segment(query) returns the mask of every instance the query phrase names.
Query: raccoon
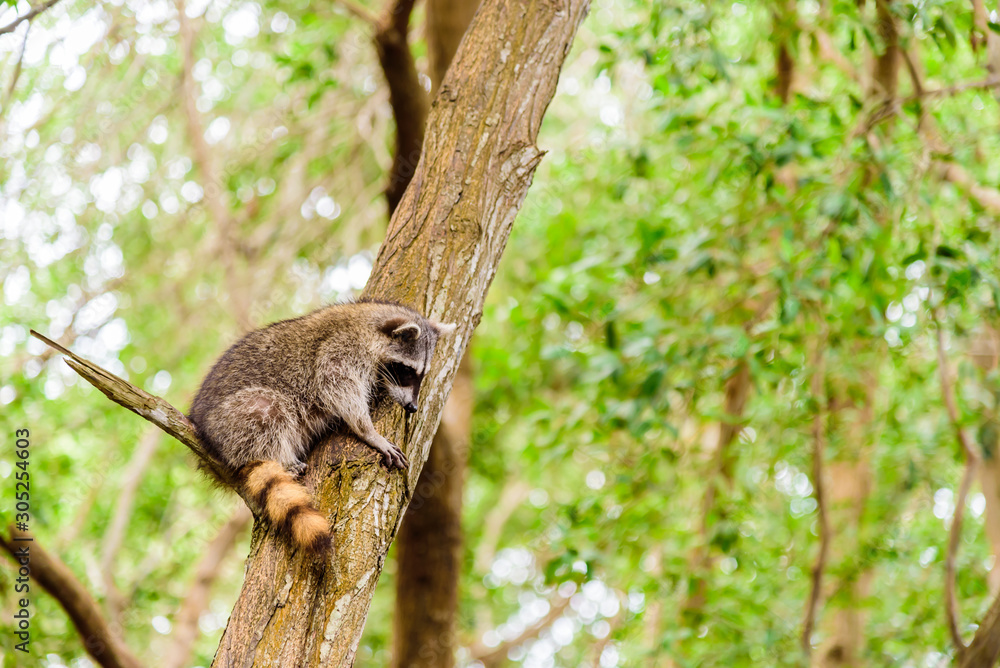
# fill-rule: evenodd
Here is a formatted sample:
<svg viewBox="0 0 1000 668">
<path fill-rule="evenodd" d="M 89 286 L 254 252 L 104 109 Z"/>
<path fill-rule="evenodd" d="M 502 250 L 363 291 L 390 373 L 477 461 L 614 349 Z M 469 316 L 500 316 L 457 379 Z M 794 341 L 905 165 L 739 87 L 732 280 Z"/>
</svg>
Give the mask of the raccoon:
<svg viewBox="0 0 1000 668">
<path fill-rule="evenodd" d="M 404 305 L 365 301 L 331 305 L 295 319 L 278 322 L 247 334 L 222 355 L 205 378 L 193 402 L 189 416 L 207 450 L 218 459 L 247 498 L 269 522 L 285 530 L 295 545 L 316 553 L 326 553 L 331 543 L 330 524 L 312 503 L 308 491 L 296 479 L 306 470 L 305 458 L 321 434 L 343 424 L 362 441 L 383 455 L 387 467 L 404 469 L 409 465 L 402 451 L 376 431 L 369 412 L 374 398 L 381 392 L 410 413 L 415 413 L 421 382 L 428 370 L 439 337 L 453 332 L 456 325 L 435 323 Z"/>
</svg>

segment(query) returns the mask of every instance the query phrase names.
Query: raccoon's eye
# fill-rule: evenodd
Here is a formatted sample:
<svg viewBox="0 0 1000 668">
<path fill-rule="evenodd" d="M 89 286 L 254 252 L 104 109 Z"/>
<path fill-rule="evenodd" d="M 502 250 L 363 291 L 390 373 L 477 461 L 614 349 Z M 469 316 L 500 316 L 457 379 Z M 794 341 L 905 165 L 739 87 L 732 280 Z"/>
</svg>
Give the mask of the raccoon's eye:
<svg viewBox="0 0 1000 668">
<path fill-rule="evenodd" d="M 403 363 L 397 362 L 391 362 L 385 365 L 386 373 L 387 377 L 396 385 L 401 386 L 412 386 L 419 382 L 420 378 L 419 374 L 411 367 Z"/>
</svg>

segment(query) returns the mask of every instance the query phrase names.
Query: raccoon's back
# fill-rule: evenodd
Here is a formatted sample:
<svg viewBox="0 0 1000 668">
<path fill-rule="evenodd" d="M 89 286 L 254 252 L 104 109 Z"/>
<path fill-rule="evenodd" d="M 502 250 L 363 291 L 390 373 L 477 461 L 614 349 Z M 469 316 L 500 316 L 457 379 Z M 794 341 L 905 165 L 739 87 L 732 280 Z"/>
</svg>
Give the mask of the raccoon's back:
<svg viewBox="0 0 1000 668">
<path fill-rule="evenodd" d="M 308 351 L 311 345 L 293 332 L 282 331 L 279 325 L 286 325 L 287 321 L 248 334 L 228 349 L 213 366 L 205 378 L 192 404 L 190 416 L 196 427 L 206 424 L 208 415 L 221 407 L 226 398 L 243 389 L 254 387 L 268 388 L 294 399 L 302 397 L 307 393 L 314 363 Z"/>
</svg>

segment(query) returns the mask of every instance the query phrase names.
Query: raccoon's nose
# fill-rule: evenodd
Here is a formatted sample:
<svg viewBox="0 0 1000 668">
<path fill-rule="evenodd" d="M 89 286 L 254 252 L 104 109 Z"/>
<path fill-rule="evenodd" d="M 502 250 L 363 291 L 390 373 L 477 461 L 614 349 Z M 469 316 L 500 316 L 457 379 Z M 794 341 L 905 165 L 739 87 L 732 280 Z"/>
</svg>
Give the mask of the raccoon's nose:
<svg viewBox="0 0 1000 668">
<path fill-rule="evenodd" d="M 405 410 L 409 413 L 414 413 L 418 410 L 416 406 L 412 401 L 404 406 L 404 410 Z"/>
</svg>

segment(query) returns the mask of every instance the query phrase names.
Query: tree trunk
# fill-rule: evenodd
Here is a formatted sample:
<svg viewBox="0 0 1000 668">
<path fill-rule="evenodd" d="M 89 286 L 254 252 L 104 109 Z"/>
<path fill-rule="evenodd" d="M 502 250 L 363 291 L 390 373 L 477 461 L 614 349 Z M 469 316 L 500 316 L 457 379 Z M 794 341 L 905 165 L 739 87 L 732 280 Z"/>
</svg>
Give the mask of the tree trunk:
<svg viewBox="0 0 1000 668">
<path fill-rule="evenodd" d="M 829 562 L 832 572 L 842 574 L 829 582 L 826 593 L 823 632 L 825 639 L 819 651 L 814 654 L 813 665 L 822 668 L 835 668 L 857 665 L 864 643 L 864 600 L 868 594 L 874 574 L 869 564 L 859 563 L 863 545 L 861 540 L 862 516 L 871 493 L 872 481 L 869 452 L 878 445 L 871 441 L 877 378 L 878 352 L 874 357 L 861 358 L 870 361 L 869 371 L 861 374 L 865 383 L 851 391 L 842 379 L 834 379 L 831 412 L 834 432 L 841 434 L 844 440 L 838 447 L 839 458 L 826 466 L 829 473 L 829 501 L 830 549 Z M 863 399 L 855 403 L 843 397 L 862 395 Z"/>
<path fill-rule="evenodd" d="M 452 668 L 456 645 L 455 620 L 457 611 L 463 537 L 461 515 L 473 406 L 471 361 L 466 351 L 442 415 L 442 420 L 417 484 L 416 495 L 407 508 L 397 540 L 396 600 L 394 609 L 392 666 L 396 668 Z M 432 93 L 438 91 L 480 0 L 427 0 L 426 36 L 431 64 Z"/>
<path fill-rule="evenodd" d="M 898 85 L 898 76 L 900 56 L 899 37 L 898 29 L 891 5 L 891 0 L 876 0 L 876 31 L 881 41 L 881 51 L 875 55 L 872 77 L 872 86 L 869 92 L 869 97 L 875 99 L 891 99 L 896 96 Z"/>
<path fill-rule="evenodd" d="M 472 378 L 469 360 L 467 355 L 462 362 L 415 492 L 406 513 L 397 541 L 396 599 L 394 612 L 392 665 L 399 668 L 449 668 L 454 665 L 456 638 L 454 624 L 458 601 L 458 585 L 461 568 L 462 533 L 461 518 L 463 485 L 467 460 L 473 401 Z"/>
<path fill-rule="evenodd" d="M 744 410 L 751 385 L 751 376 L 746 361 L 741 359 L 725 383 L 724 390 L 725 397 L 723 406 L 725 417 L 718 425 L 718 434 L 710 472 L 701 505 L 701 517 L 699 531 L 701 540 L 689 559 L 690 582 L 688 593 L 681 609 L 682 614 L 690 623 L 700 623 L 708 592 L 708 579 L 713 561 L 712 544 L 712 525 L 717 521 L 720 485 L 731 486 L 734 462 L 730 447 L 743 427 Z"/>
<path fill-rule="evenodd" d="M 493 0 L 478 12 L 432 107 L 422 158 L 390 224 L 364 297 L 390 299 L 415 306 L 433 319 L 460 323 L 455 336 L 442 340 L 427 378 L 419 412 L 405 421 L 397 409 L 382 410 L 375 425 L 387 438 L 403 445 L 411 465 L 408 473 L 388 473 L 375 452 L 344 433 L 331 436 L 312 453 L 305 480 L 335 528 L 333 553 L 325 565 L 293 550 L 266 525 L 256 524 L 244 584 L 212 666 L 349 666 L 354 660 L 373 592 L 387 552 L 424 464 L 449 388 L 482 307 L 512 224 L 543 153 L 534 145 L 544 112 L 554 93 L 561 66 L 587 8 L 587 1 Z"/>
<path fill-rule="evenodd" d="M 827 638 L 817 656 L 817 665 L 823 668 L 834 668 L 857 665 L 864 641 L 864 615 L 863 602 L 868 593 L 873 575 L 871 568 L 863 567 L 854 572 L 854 564 L 848 564 L 845 569 L 850 575 L 832 583 L 831 591 L 838 589 L 842 592 L 838 597 L 827 596 Z M 855 461 L 840 461 L 829 464 L 831 513 L 834 530 L 832 556 L 835 560 L 856 559 L 861 546 L 858 535 L 862 511 L 869 495 L 870 473 L 867 462 L 860 458 Z"/>
<path fill-rule="evenodd" d="M 438 90 L 457 51 L 460 43 L 480 3 L 479 0 L 428 0 L 426 10 L 426 36 L 430 66 L 430 75 L 433 93 Z"/>
</svg>

